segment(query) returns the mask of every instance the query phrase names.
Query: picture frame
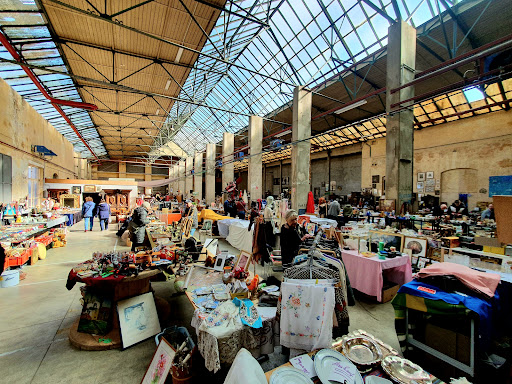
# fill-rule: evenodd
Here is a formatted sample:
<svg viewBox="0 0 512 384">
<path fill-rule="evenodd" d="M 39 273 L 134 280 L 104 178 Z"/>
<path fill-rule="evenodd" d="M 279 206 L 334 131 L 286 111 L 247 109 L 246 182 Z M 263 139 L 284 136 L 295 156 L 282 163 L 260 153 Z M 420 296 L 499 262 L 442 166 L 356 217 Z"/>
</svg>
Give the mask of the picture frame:
<svg viewBox="0 0 512 384">
<path fill-rule="evenodd" d="M 305 227 L 308 234 L 314 236 L 316 231 L 316 224 L 312 223 L 307 223 Z"/>
<path fill-rule="evenodd" d="M 379 183 L 380 181 L 380 175 L 372 175 L 372 183 Z"/>
<path fill-rule="evenodd" d="M 425 179 L 425 173 L 423 172 L 419 173 L 417 173 L 417 180 L 418 182 L 426 180 Z"/>
<path fill-rule="evenodd" d="M 374 244 L 376 244 L 378 250 L 378 244 L 381 240 L 385 243 L 384 247 L 387 248 L 392 246 L 396 247 L 396 251 L 402 252 L 403 250 L 404 239 L 404 235 L 400 234 L 380 231 L 375 231 L 369 230 L 370 240 L 370 251 L 375 252 L 374 248 Z"/>
<path fill-rule="evenodd" d="M 424 182 L 417 182 L 417 189 L 418 191 L 423 190 L 424 186 Z"/>
<path fill-rule="evenodd" d="M 213 224 L 213 220 L 209 219 L 204 219 L 203 222 L 202 228 L 200 229 L 207 231 L 211 231 L 212 229 Z"/>
<path fill-rule="evenodd" d="M 427 264 L 428 260 L 427 258 L 419 257 L 417 264 L 417 268 L 420 269 L 425 268 Z"/>
<path fill-rule="evenodd" d="M 112 299 L 92 289 L 87 289 L 83 299 L 83 306 L 78 326 L 78 332 L 92 334 L 105 335 L 112 329 Z"/>
<path fill-rule="evenodd" d="M 161 331 L 161 330 L 153 294 L 150 292 L 123 300 L 117 302 L 117 307 L 123 350 L 142 341 L 152 337 Z"/>
<path fill-rule="evenodd" d="M 426 172 L 426 178 L 429 179 L 434 179 L 434 172 L 432 171 L 428 172 Z"/>
<path fill-rule="evenodd" d="M 407 249 L 411 250 L 413 255 L 415 256 L 422 257 L 426 257 L 427 253 L 428 243 L 426 238 L 410 237 L 406 236 L 404 239 L 404 250 Z"/>
<path fill-rule="evenodd" d="M 419 258 L 418 256 L 412 256 L 411 259 L 411 265 L 413 268 L 417 268 L 417 266 Z"/>
<path fill-rule="evenodd" d="M 243 269 L 244 270 L 248 270 L 249 267 L 253 256 L 252 253 L 242 250 L 241 251 L 239 255 L 235 264 L 235 268 L 239 267 Z"/>
<path fill-rule="evenodd" d="M 83 190 L 84 193 L 95 193 L 96 191 L 96 186 L 94 185 L 84 185 Z"/>
<path fill-rule="evenodd" d="M 73 186 L 72 189 L 72 194 L 79 195 L 81 194 L 81 186 Z"/>
<path fill-rule="evenodd" d="M 175 355 L 175 351 L 174 349 L 165 338 L 162 337 L 154 354 L 150 364 L 147 369 L 145 374 L 140 384 L 163 384 L 166 380 L 172 365 L 173 360 Z"/>
</svg>

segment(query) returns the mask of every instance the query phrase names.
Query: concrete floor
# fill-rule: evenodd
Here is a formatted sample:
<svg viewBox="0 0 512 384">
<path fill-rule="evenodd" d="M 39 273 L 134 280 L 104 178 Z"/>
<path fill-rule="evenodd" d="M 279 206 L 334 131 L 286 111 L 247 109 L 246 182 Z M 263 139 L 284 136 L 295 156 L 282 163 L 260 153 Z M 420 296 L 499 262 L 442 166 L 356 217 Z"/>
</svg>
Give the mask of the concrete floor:
<svg viewBox="0 0 512 384">
<path fill-rule="evenodd" d="M 81 351 L 71 346 L 68 340 L 69 328 L 81 313 L 79 285 L 69 291 L 65 288 L 68 272 L 76 264 L 90 258 L 93 252 L 112 250 L 116 246 L 118 250 L 128 250 L 126 246 L 117 245 L 116 224 L 107 231 L 101 232 L 97 221 L 93 232 L 83 233 L 83 221 L 70 228 L 67 247 L 50 249 L 45 260 L 40 260 L 36 265 L 24 267 L 27 277 L 18 286 L 0 289 L 0 382 L 5 383 L 140 383 L 155 350 L 154 340 L 150 339 L 127 349 L 96 352 Z M 397 349 L 398 343 L 394 327 L 394 312 L 390 303 L 380 304 L 359 296 L 356 306 L 349 308 L 351 329 L 365 329 Z M 156 295 L 167 299 L 171 307 L 171 318 L 161 326 L 179 325 L 187 327 L 195 339 L 195 334 L 189 323 L 194 310 L 184 295 L 176 294 L 173 285 L 166 282 L 152 282 Z M 225 367 L 215 375 L 207 373 L 202 366 L 204 362 L 198 361 L 198 374 L 203 378 L 208 377 L 210 383 L 222 383 L 229 366 Z M 286 362 L 278 347 L 268 360 L 261 364 L 265 372 Z M 228 244 L 222 240 L 220 246 L 222 250 L 236 251 Z M 262 271 L 260 267 L 257 271 L 262 277 Z"/>
</svg>

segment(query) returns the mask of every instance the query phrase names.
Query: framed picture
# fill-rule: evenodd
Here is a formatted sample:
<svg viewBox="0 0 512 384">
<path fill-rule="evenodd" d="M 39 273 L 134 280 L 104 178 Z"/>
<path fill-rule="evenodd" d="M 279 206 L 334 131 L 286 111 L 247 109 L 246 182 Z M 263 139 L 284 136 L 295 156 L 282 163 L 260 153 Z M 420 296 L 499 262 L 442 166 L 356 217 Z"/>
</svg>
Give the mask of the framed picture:
<svg viewBox="0 0 512 384">
<path fill-rule="evenodd" d="M 303 226 L 306 223 L 310 223 L 310 217 L 306 215 L 299 215 L 298 218 L 297 222 L 299 226 Z"/>
<path fill-rule="evenodd" d="M 306 228 L 307 233 L 313 236 L 315 235 L 316 228 L 316 224 L 312 223 L 307 223 L 305 228 Z"/>
<path fill-rule="evenodd" d="M 163 384 L 166 380 L 174 358 L 175 354 L 174 350 L 165 338 L 161 338 L 161 340 L 154 354 L 151 362 L 142 380 L 141 384 Z"/>
<path fill-rule="evenodd" d="M 417 182 L 417 188 L 418 192 L 419 190 L 423 190 L 424 186 L 424 182 Z"/>
<path fill-rule="evenodd" d="M 423 172 L 419 173 L 417 175 L 417 180 L 418 182 L 426 180 L 425 179 L 425 173 Z"/>
<path fill-rule="evenodd" d="M 434 172 L 426 172 L 426 178 L 429 179 L 434 179 Z"/>
<path fill-rule="evenodd" d="M 380 241 L 384 242 L 384 247 L 388 248 L 392 246 L 396 248 L 397 251 L 402 252 L 403 248 L 404 236 L 400 234 L 391 233 L 378 231 L 373 231 L 369 230 L 370 237 L 370 241 L 371 247 L 370 251 L 374 252 L 378 252 L 378 245 Z"/>
<path fill-rule="evenodd" d="M 77 194 L 77 195 L 81 194 L 81 186 L 73 186 L 72 189 L 72 194 Z"/>
<path fill-rule="evenodd" d="M 417 268 L 420 269 L 424 268 L 427 264 L 428 259 L 426 258 L 420 257 L 418 260 L 417 264 Z"/>
<path fill-rule="evenodd" d="M 84 302 L 78 326 L 78 332 L 101 335 L 105 335 L 110 331 L 112 323 L 111 319 L 112 309 L 112 301 L 111 299 L 89 289 L 88 289 L 84 296 Z"/>
<path fill-rule="evenodd" d="M 144 340 L 154 336 L 161 331 L 161 329 L 155 305 L 153 294 L 150 292 L 137 296 L 119 301 L 117 307 L 123 348 L 127 348 Z"/>
<path fill-rule="evenodd" d="M 249 252 L 242 250 L 239 255 L 234 268 L 239 267 L 245 270 L 248 270 L 253 255 Z"/>
<path fill-rule="evenodd" d="M 404 242 L 404 249 L 408 249 L 411 250 L 413 255 L 416 256 L 421 257 L 425 257 L 427 254 L 427 239 L 423 238 L 409 237 L 405 237 Z"/>
<path fill-rule="evenodd" d="M 381 199 L 380 202 L 380 210 L 383 211 L 388 212 L 392 212 L 394 209 L 395 211 L 395 200 L 393 199 Z"/>
<path fill-rule="evenodd" d="M 417 267 L 419 257 L 418 259 L 418 256 L 412 256 L 411 261 L 412 268 L 413 267 Z"/>
<path fill-rule="evenodd" d="M 85 192 L 83 193 L 95 193 L 96 191 L 96 186 L 94 185 L 84 185 L 83 191 Z"/>
<path fill-rule="evenodd" d="M 380 175 L 372 175 L 372 183 L 379 183 L 380 181 Z"/>
</svg>

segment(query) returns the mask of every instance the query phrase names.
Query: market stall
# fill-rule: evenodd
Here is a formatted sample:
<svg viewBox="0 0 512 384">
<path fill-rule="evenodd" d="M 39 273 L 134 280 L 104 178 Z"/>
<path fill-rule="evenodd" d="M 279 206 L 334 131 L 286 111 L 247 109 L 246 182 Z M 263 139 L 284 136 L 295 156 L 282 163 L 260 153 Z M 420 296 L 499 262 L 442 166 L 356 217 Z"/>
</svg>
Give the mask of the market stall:
<svg viewBox="0 0 512 384">
<path fill-rule="evenodd" d="M 225 220 L 218 221 L 219 235 L 223 237 L 234 247 L 239 250 L 251 250 L 253 241 L 254 231 L 254 226 L 249 231 L 248 229 L 250 222 L 249 220 L 231 219 L 223 219 Z"/>
</svg>

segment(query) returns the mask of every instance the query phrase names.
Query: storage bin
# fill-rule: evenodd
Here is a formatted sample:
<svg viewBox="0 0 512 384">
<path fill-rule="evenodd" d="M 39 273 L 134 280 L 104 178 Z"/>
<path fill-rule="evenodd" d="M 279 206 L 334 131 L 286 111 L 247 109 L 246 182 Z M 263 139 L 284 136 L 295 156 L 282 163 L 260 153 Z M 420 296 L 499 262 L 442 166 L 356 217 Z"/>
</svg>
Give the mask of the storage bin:
<svg viewBox="0 0 512 384">
<path fill-rule="evenodd" d="M 4 271 L 1 276 L 0 285 L 1 288 L 4 288 L 18 285 L 19 283 L 19 269 L 14 269 L 16 270 L 12 270 Z"/>
</svg>

